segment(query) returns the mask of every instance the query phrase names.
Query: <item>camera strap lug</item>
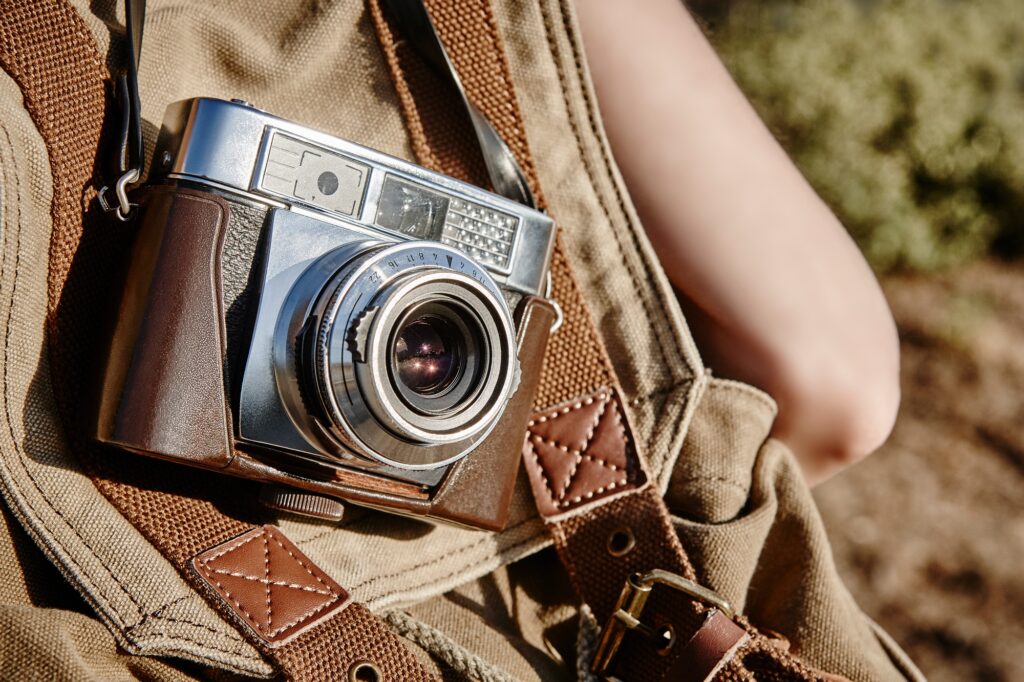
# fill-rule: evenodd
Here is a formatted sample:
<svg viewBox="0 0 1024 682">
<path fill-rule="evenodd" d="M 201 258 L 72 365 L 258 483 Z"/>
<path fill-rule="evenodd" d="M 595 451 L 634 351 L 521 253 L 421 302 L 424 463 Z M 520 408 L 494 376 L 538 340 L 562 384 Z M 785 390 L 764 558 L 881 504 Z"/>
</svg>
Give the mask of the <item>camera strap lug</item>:
<svg viewBox="0 0 1024 682">
<path fill-rule="evenodd" d="M 114 187 L 116 203 L 112 202 L 108 197 L 111 188 L 105 184 L 99 191 L 97 197 L 103 211 L 108 213 L 113 212 L 119 221 L 124 222 L 130 220 L 132 209 L 135 205 L 130 202 L 127 195 L 127 186 L 138 181 L 140 173 L 138 169 L 133 169 L 119 176 Z"/>
<path fill-rule="evenodd" d="M 138 80 L 138 68 L 140 59 L 145 17 L 145 0 L 125 0 L 126 40 L 129 56 L 127 67 L 116 79 L 115 102 L 119 110 L 118 127 L 116 135 L 116 155 L 115 174 L 118 178 L 112 183 L 116 202 L 110 199 L 111 184 L 104 185 L 99 191 L 98 199 L 103 211 L 114 214 L 119 221 L 128 221 L 131 217 L 133 205 L 127 195 L 128 187 L 138 182 L 141 177 L 143 158 L 141 111 Z"/>
<path fill-rule="evenodd" d="M 545 296 L 554 307 L 556 314 L 556 318 L 550 328 L 549 333 L 554 334 L 561 328 L 564 322 L 564 312 L 561 306 L 552 294 L 552 277 L 549 269 L 546 279 L 546 283 Z"/>
</svg>

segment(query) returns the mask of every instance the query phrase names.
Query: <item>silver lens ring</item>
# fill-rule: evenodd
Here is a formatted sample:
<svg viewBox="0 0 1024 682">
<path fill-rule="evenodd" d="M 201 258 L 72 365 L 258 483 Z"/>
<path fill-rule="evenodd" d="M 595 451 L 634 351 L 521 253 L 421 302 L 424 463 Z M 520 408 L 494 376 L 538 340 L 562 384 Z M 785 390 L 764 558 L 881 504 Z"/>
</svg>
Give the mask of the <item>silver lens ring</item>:
<svg viewBox="0 0 1024 682">
<path fill-rule="evenodd" d="M 367 361 L 353 365 L 362 395 L 377 418 L 401 436 L 415 441 L 436 443 L 455 442 L 474 435 L 502 408 L 509 363 L 504 359 L 510 356 L 501 309 L 490 292 L 471 277 L 447 270 L 430 268 L 398 279 L 395 284 L 382 290 L 374 300 L 382 302 L 371 317 L 364 342 L 360 338 L 354 342 L 365 346 Z M 449 388 L 463 386 L 460 396 L 450 391 L 416 401 L 413 391 L 404 390 L 395 362 L 396 337 L 410 318 L 433 308 L 438 309 L 437 316 L 450 315 L 456 331 L 463 331 L 468 338 L 458 340 L 475 350 L 472 358 L 466 358 Z M 353 341 L 353 331 L 350 327 L 346 341 Z M 431 401 L 441 403 L 436 409 L 431 409 Z M 362 330 L 357 328 L 354 336 L 361 336 Z M 340 333 L 335 325 L 334 335 Z"/>
<path fill-rule="evenodd" d="M 317 329 L 312 357 L 317 391 L 335 436 L 342 442 L 353 443 L 371 458 L 401 468 L 431 468 L 445 465 L 466 454 L 493 429 L 518 383 L 518 364 L 514 325 L 501 291 L 485 269 L 457 250 L 436 243 L 416 241 L 387 246 L 364 252 L 339 271 L 324 288 L 314 309 Z M 427 398 L 420 403 L 411 399 L 396 370 L 396 334 L 425 306 L 470 334 L 466 342 L 476 353 L 459 377 L 463 394 L 456 402 Z"/>
</svg>

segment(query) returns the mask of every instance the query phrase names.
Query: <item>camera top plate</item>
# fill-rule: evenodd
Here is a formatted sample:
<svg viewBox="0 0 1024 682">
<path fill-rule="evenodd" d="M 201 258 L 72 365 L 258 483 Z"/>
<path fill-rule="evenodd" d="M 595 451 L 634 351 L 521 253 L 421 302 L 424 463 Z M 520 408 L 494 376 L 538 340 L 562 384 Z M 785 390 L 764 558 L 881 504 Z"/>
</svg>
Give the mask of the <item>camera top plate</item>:
<svg viewBox="0 0 1024 682">
<path fill-rule="evenodd" d="M 184 179 L 239 193 L 272 207 L 283 207 L 330 222 L 382 233 L 382 238 L 437 241 L 459 249 L 486 267 L 501 286 L 527 295 L 545 295 L 550 257 L 554 242 L 554 221 L 546 214 L 464 182 L 383 153 L 280 118 L 237 100 L 198 98 L 175 102 L 168 107 L 157 146 L 151 180 L 163 177 Z"/>
</svg>

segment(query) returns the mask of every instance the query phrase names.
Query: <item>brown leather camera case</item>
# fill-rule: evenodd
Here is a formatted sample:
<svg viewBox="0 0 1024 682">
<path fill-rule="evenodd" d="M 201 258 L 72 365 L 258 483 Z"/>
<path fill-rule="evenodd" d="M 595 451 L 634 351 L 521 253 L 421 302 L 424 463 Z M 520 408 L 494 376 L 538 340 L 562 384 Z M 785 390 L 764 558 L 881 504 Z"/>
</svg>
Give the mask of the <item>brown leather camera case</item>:
<svg viewBox="0 0 1024 682">
<path fill-rule="evenodd" d="M 229 308 L 241 298 L 244 282 L 260 265 L 250 264 L 246 273 L 225 272 L 226 262 L 238 268 L 229 231 L 235 212 L 247 213 L 247 208 L 208 193 L 173 185 L 150 187 L 139 196 L 141 213 L 110 355 L 105 369 L 97 432 L 102 441 L 136 452 L 272 484 L 279 484 L 399 513 L 427 516 L 497 531 L 504 528 L 520 458 L 520 447 L 537 389 L 548 333 L 556 314 L 550 303 L 538 297 L 525 298 L 516 313 L 522 381 L 498 426 L 472 454 L 452 466 L 439 486 L 429 493 L 414 485 L 350 469 L 291 463 L 279 467 L 280 458 L 249 449 L 235 441 L 231 407 L 231 380 L 242 349 L 229 348 Z"/>
</svg>

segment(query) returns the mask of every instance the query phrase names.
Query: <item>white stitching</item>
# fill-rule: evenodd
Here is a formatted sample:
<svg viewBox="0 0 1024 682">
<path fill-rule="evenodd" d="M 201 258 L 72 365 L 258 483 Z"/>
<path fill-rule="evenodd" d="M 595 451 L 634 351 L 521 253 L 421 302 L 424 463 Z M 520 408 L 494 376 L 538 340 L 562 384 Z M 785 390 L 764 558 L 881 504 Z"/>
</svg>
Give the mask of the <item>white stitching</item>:
<svg viewBox="0 0 1024 682">
<path fill-rule="evenodd" d="M 267 633 L 267 637 L 273 637 L 290 628 L 301 623 L 306 620 L 312 617 L 321 611 L 339 601 L 339 596 L 335 595 L 332 599 L 324 602 L 280 627 Z"/>
<path fill-rule="evenodd" d="M 241 538 L 237 538 L 235 542 L 222 550 L 208 557 L 203 557 L 199 560 L 205 564 L 206 564 L 233 551 L 250 542 L 258 538 L 262 537 L 262 531 L 260 535 L 251 535 L 243 540 Z"/>
<path fill-rule="evenodd" d="M 578 451 L 554 440 L 545 438 L 531 431 L 531 438 L 527 440 L 527 445 L 536 463 L 539 474 L 544 483 L 552 504 L 563 509 L 599 494 L 613 490 L 629 483 L 628 471 L 601 458 L 585 453 L 611 404 L 614 414 L 615 424 L 618 428 L 621 437 L 626 440 L 625 426 L 616 401 L 614 388 L 600 389 L 596 395 L 552 411 L 530 421 L 530 426 L 559 418 L 571 412 L 592 404 L 595 399 L 603 401 L 602 408 L 587 433 L 583 447 Z M 613 471 L 625 471 L 623 478 L 599 487 L 584 494 L 564 499 L 578 471 L 579 464 L 584 460 L 594 462 Z M 544 470 L 541 460 L 533 443 L 543 443 L 557 448 L 563 452 L 574 456 L 576 460 L 560 493 L 556 496 L 554 489 Z"/>
<path fill-rule="evenodd" d="M 231 602 L 253 627 L 268 640 L 294 626 L 299 624 L 339 601 L 342 595 L 338 593 L 277 538 L 272 527 L 262 527 L 249 532 L 248 537 L 243 536 L 210 556 L 199 558 L 196 565 L 203 577 L 216 586 L 222 595 Z M 272 608 L 271 585 L 281 586 L 331 597 L 331 598 L 314 606 L 287 623 L 272 629 Z M 267 600 L 267 623 L 263 627 L 215 576 L 216 575 L 225 575 L 262 583 L 266 586 Z M 213 569 L 209 563 L 234 551 L 260 537 L 264 541 L 265 567 L 264 577 L 259 577 L 225 569 Z M 269 543 L 271 539 L 312 577 L 326 589 L 321 590 L 311 587 L 270 579 L 271 571 L 269 553 Z"/>
<path fill-rule="evenodd" d="M 560 502 L 558 506 L 562 508 L 567 508 L 573 504 L 581 502 L 585 499 L 591 499 L 596 495 L 608 491 L 613 490 L 618 487 L 628 483 L 628 478 L 625 478 L 611 483 L 605 486 L 602 486 L 589 492 L 582 496 L 577 496 L 569 500 Z"/>
<path fill-rule="evenodd" d="M 571 405 L 568 405 L 529 421 L 529 426 L 532 427 L 537 424 L 555 420 L 565 415 L 591 405 L 597 400 L 602 400 L 602 408 L 595 417 L 584 439 L 583 447 L 577 450 L 551 439 L 546 439 L 539 435 L 531 433 L 535 442 L 542 442 L 548 445 L 553 446 L 575 457 L 575 461 L 564 482 L 561 491 L 556 497 L 552 486 L 546 476 L 542 476 L 549 488 L 552 496 L 552 501 L 563 499 L 571 484 L 578 470 L 579 465 L 599 423 L 607 410 L 608 405 L 612 400 L 608 392 L 601 391 L 595 395 L 590 396 Z"/>
<path fill-rule="evenodd" d="M 546 491 L 548 493 L 550 501 L 553 505 L 557 502 L 552 485 L 547 477 L 539 456 L 531 444 L 527 440 L 527 445 L 536 463 L 536 469 L 538 472 L 545 485 Z"/>
<path fill-rule="evenodd" d="M 217 569 L 211 570 L 207 568 L 210 573 L 214 574 L 231 576 L 255 582 L 259 582 L 268 585 L 284 587 L 325 595 L 333 595 L 334 593 L 328 590 L 320 590 L 313 587 L 266 578 L 262 578 L 233 571 L 229 571 L 224 569 Z"/>
<path fill-rule="evenodd" d="M 263 542 L 264 556 L 264 586 L 266 598 L 267 612 L 267 628 L 271 627 L 273 621 L 272 612 L 272 608 L 271 585 L 269 584 L 271 571 L 270 564 L 269 544 L 265 530 L 261 534 Z"/>
</svg>

